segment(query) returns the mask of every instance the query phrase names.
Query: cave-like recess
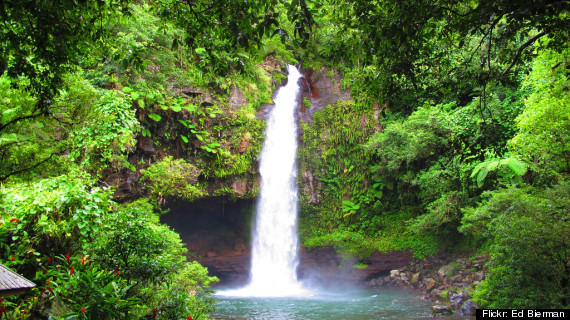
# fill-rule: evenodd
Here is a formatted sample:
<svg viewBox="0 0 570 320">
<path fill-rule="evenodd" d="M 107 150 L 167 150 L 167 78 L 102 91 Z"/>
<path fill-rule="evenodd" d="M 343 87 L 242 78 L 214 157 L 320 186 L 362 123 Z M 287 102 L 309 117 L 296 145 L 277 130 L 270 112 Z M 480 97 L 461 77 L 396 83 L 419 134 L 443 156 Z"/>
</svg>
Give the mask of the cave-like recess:
<svg viewBox="0 0 570 320">
<path fill-rule="evenodd" d="M 252 217 L 255 207 L 255 200 L 229 200 L 221 198 L 209 198 L 191 202 L 180 200 L 171 200 L 166 205 L 169 212 L 161 216 L 161 222 L 167 224 L 177 232 L 188 249 L 190 257 L 206 257 L 235 255 L 249 251 Z"/>
</svg>

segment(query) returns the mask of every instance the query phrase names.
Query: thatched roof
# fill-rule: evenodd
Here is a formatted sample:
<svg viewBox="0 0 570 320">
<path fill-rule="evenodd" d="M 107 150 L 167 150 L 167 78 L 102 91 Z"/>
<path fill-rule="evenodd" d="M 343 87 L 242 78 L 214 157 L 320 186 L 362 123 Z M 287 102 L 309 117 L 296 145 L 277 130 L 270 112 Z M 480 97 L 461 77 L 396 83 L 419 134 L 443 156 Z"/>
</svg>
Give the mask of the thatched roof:
<svg viewBox="0 0 570 320">
<path fill-rule="evenodd" d="M 0 296 L 16 295 L 24 293 L 29 290 L 35 287 L 35 284 L 22 276 L 18 274 L 6 267 L 0 264 Z"/>
</svg>

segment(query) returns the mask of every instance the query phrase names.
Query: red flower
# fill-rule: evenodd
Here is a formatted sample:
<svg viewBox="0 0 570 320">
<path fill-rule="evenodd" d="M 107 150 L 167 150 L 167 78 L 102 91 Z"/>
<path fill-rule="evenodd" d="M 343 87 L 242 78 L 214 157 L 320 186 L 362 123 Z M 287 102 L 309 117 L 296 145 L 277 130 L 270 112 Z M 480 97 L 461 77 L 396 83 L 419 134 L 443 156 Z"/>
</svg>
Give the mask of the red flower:
<svg viewBox="0 0 570 320">
<path fill-rule="evenodd" d="M 6 310 L 4 306 L 0 307 L 0 314 L 4 313 Z"/>
<path fill-rule="evenodd" d="M 20 220 L 16 218 L 13 218 L 9 221 L 12 222 L 17 222 Z"/>
<path fill-rule="evenodd" d="M 42 294 L 45 293 L 46 289 L 42 289 L 41 292 Z"/>
<path fill-rule="evenodd" d="M 81 313 L 84 313 L 86 311 L 85 307 L 82 307 L 81 309 Z"/>
<path fill-rule="evenodd" d="M 194 319 L 190 316 L 188 316 L 188 320 L 192 320 Z"/>
<path fill-rule="evenodd" d="M 47 260 L 48 264 L 52 262 L 53 261 L 52 257 L 48 257 L 48 258 Z"/>
<path fill-rule="evenodd" d="M 72 266 L 71 265 L 70 274 L 71 275 L 73 275 L 74 271 L 74 267 Z"/>
<path fill-rule="evenodd" d="M 82 259 L 81 263 L 82 263 L 83 266 L 88 259 L 88 257 L 87 256 L 83 256 Z"/>
<path fill-rule="evenodd" d="M 70 254 L 68 253 L 67 252 L 66 259 L 68 263 L 70 259 Z"/>
<path fill-rule="evenodd" d="M 11 261 L 14 261 L 15 257 L 13 255 L 11 258 Z"/>
<path fill-rule="evenodd" d="M 120 271 L 116 269 L 114 271 L 112 271 L 118 275 L 120 274 Z"/>
<path fill-rule="evenodd" d="M 53 291 L 53 288 L 51 287 L 46 288 L 50 291 Z"/>
</svg>

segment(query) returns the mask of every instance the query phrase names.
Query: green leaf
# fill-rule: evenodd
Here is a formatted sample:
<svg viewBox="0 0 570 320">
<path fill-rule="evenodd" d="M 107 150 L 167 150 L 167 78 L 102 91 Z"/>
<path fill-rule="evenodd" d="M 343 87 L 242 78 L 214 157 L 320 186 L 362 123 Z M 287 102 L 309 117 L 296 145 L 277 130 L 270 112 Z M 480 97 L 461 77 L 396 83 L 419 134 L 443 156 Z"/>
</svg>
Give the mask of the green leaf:
<svg viewBox="0 0 570 320">
<path fill-rule="evenodd" d="M 182 110 L 182 106 L 178 104 L 173 104 L 172 106 L 171 104 L 171 109 L 175 112 L 180 112 Z"/>
<path fill-rule="evenodd" d="M 528 168 L 528 164 L 523 161 L 517 159 L 511 158 L 510 158 L 506 160 L 506 164 L 508 168 L 518 176 L 522 176 L 526 173 Z"/>
<path fill-rule="evenodd" d="M 248 59 L 250 58 L 247 54 L 243 53 L 237 53 L 236 55 L 247 60 Z"/>
<path fill-rule="evenodd" d="M 133 92 L 133 89 L 129 87 L 125 87 L 121 90 L 125 93 L 128 93 Z"/>
<path fill-rule="evenodd" d="M 485 179 L 489 171 L 487 167 L 485 166 L 483 166 L 479 172 L 477 176 L 477 183 L 478 187 L 482 187 L 484 183 L 484 179 Z"/>
<path fill-rule="evenodd" d="M 188 143 L 189 142 L 188 138 L 183 135 L 180 135 L 181 139 L 185 142 L 183 143 Z"/>
<path fill-rule="evenodd" d="M 148 116 L 155 121 L 159 122 L 161 120 L 161 116 L 157 114 L 152 113 L 154 114 L 149 114 Z"/>
</svg>

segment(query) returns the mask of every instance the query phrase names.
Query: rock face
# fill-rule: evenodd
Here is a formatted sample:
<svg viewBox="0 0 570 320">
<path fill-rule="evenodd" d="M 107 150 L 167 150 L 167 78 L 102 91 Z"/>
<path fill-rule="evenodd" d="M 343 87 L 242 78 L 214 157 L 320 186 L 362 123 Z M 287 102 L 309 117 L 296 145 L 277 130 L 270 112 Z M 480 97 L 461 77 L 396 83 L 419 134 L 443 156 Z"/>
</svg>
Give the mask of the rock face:
<svg viewBox="0 0 570 320">
<path fill-rule="evenodd" d="M 343 260 L 342 256 L 336 252 L 334 248 L 329 246 L 325 246 L 309 250 L 301 248 L 298 278 L 318 283 L 325 283 L 364 282 L 383 274 L 387 274 L 391 269 L 400 268 L 413 260 L 410 252 L 393 252 L 384 254 L 377 252 L 372 254 L 370 258 L 361 260 Z M 238 254 L 207 256 L 195 260 L 209 268 L 210 274 L 217 276 L 223 284 L 240 285 L 245 284 L 249 277 L 251 252 L 248 250 Z M 354 268 L 357 264 L 364 267 Z"/>
<path fill-rule="evenodd" d="M 355 259 L 343 260 L 342 256 L 336 252 L 334 248 L 330 246 L 325 246 L 308 250 L 302 248 L 300 256 L 300 262 L 298 270 L 299 277 L 302 279 L 306 278 L 318 282 L 362 282 L 367 281 L 382 274 L 385 274 L 395 267 L 405 265 L 412 260 L 412 254 L 408 252 L 400 252 L 382 253 L 376 252 L 372 254 L 370 258 L 364 259 Z"/>
<path fill-rule="evenodd" d="M 352 100 L 350 90 L 345 90 L 341 88 L 341 83 L 342 77 L 338 71 L 334 70 L 329 70 L 324 67 L 319 70 L 303 70 L 302 72 L 305 77 L 300 80 L 303 87 L 302 97 L 310 100 L 310 106 L 301 105 L 299 109 L 299 118 L 306 122 L 312 122 L 313 117 L 316 112 L 325 108 L 330 105 L 334 105 L 336 102 Z"/>
<path fill-rule="evenodd" d="M 220 284 L 244 285 L 248 282 L 251 263 L 251 252 L 248 251 L 241 254 L 229 256 L 209 257 L 200 258 L 196 259 L 199 263 L 208 268 L 210 276 L 211 275 L 217 276 L 220 280 Z"/>
</svg>

